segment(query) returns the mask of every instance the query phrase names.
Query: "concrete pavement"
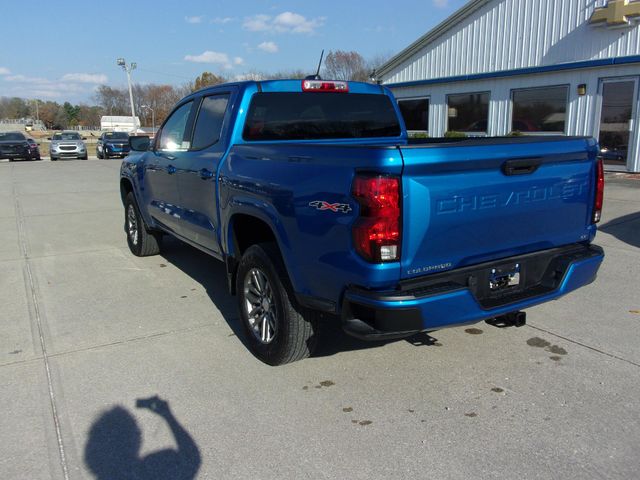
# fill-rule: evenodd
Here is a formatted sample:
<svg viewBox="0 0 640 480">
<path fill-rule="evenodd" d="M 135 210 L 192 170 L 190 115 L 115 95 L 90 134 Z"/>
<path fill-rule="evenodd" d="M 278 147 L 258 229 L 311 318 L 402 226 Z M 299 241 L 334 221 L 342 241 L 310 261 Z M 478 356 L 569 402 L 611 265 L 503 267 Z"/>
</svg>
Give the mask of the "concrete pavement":
<svg viewBox="0 0 640 480">
<path fill-rule="evenodd" d="M 607 255 L 597 282 L 556 302 L 529 309 L 527 327 L 498 329 L 482 323 L 472 328 L 449 329 L 396 342 L 369 344 L 346 337 L 336 328 L 329 328 L 317 357 L 280 368 L 268 367 L 252 357 L 243 344 L 234 298 L 227 295 L 223 265 L 178 241 L 168 241 L 162 256 L 137 258 L 127 252 L 118 187 L 119 161 L 91 161 L 0 163 L 0 386 L 0 477 L 10 479 L 117 479 L 119 467 L 142 478 L 281 479 L 498 478 L 548 479 L 635 478 L 640 467 L 640 242 L 640 181 L 608 177 L 603 219 L 596 243 L 604 246 Z M 140 401 L 157 395 L 169 405 Z"/>
</svg>

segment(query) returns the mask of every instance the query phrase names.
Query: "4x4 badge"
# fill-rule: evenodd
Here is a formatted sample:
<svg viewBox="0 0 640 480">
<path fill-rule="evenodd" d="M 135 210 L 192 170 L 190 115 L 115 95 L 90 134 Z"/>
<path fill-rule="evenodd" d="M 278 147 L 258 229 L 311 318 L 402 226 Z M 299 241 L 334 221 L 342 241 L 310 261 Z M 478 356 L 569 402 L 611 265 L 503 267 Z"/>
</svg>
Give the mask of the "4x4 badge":
<svg viewBox="0 0 640 480">
<path fill-rule="evenodd" d="M 318 201 L 313 201 L 309 203 L 309 206 L 315 208 L 320 211 L 329 210 L 333 212 L 338 212 L 347 213 L 353 210 L 349 204 L 337 203 L 329 203 L 325 201 L 316 200 Z"/>
</svg>

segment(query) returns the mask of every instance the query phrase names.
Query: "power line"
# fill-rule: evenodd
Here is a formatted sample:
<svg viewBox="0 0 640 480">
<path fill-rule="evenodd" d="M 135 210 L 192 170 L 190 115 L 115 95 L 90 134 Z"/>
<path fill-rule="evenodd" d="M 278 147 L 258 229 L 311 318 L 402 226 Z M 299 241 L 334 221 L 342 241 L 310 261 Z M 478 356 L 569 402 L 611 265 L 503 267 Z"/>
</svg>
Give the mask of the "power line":
<svg viewBox="0 0 640 480">
<path fill-rule="evenodd" d="M 159 72 L 141 68 L 138 68 L 139 71 L 144 71 L 144 72 L 173 77 L 179 78 L 187 80 L 193 80 L 193 78 L 164 72 Z"/>
</svg>

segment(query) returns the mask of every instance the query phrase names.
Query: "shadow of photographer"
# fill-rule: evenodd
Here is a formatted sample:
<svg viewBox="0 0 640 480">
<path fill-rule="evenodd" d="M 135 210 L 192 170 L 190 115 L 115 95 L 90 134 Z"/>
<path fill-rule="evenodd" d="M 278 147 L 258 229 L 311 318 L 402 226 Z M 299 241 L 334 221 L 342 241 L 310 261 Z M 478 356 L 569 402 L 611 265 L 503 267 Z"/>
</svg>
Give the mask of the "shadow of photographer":
<svg viewBox="0 0 640 480">
<path fill-rule="evenodd" d="M 165 480 L 192 480 L 200 468 L 201 460 L 200 452 L 193 439 L 174 417 L 167 402 L 156 396 L 145 399 L 137 399 L 136 408 L 145 408 L 155 413 L 165 420 L 175 440 L 176 448 L 157 451 L 141 457 L 142 433 L 134 417 L 123 406 L 116 406 L 105 412 L 92 424 L 84 453 L 84 461 L 97 480 Z"/>
</svg>

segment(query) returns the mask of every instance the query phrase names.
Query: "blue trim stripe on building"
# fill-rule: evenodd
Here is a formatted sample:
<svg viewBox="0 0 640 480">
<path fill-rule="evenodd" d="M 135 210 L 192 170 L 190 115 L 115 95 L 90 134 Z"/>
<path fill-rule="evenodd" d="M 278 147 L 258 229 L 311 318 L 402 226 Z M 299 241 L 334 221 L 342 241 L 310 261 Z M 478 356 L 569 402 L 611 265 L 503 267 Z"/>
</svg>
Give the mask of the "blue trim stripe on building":
<svg viewBox="0 0 640 480">
<path fill-rule="evenodd" d="M 559 71 L 601 67 L 636 63 L 640 63 L 640 55 L 602 59 L 543 66 L 501 71 L 457 76 L 413 81 L 385 84 L 383 85 L 390 88 L 399 87 L 406 87 L 458 82 L 515 76 L 532 74 L 536 74 Z"/>
</svg>

